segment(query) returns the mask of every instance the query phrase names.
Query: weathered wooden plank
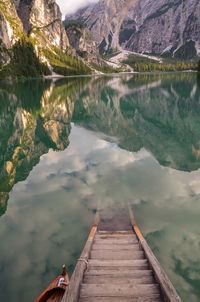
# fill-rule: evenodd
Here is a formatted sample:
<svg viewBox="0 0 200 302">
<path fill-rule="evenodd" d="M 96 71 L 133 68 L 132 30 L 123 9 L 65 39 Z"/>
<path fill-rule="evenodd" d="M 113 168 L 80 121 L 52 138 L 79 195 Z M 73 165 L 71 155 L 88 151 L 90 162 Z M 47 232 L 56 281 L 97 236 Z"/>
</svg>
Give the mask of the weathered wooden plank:
<svg viewBox="0 0 200 302">
<path fill-rule="evenodd" d="M 149 269 L 148 262 L 146 263 L 141 265 L 141 264 L 133 266 L 120 266 L 122 267 L 114 266 L 97 266 L 89 265 L 88 267 L 88 271 L 92 270 L 103 271 L 105 270 L 110 271 L 116 270 L 115 271 L 119 272 L 120 275 L 123 271 L 128 271 L 143 270 L 147 270 Z"/>
<path fill-rule="evenodd" d="M 147 263 L 149 262 L 145 259 L 139 260 L 101 260 L 89 259 L 89 260 L 88 264 L 90 268 L 90 266 L 94 266 L 99 267 L 97 266 L 104 267 L 108 266 L 111 267 L 115 267 L 113 266 L 122 267 L 138 267 L 149 264 Z"/>
<path fill-rule="evenodd" d="M 79 284 L 71 286 L 71 296 L 68 294 L 66 295 L 67 299 L 61 301 L 64 302 L 139 302 L 159 302 L 163 301 L 160 295 L 160 286 L 155 282 L 154 274 L 156 275 L 156 279 L 160 282 L 155 269 L 155 263 L 150 256 L 155 255 L 150 255 L 149 250 L 151 251 L 135 224 L 131 220 L 134 230 L 123 226 L 129 226 L 125 218 L 121 223 L 121 215 L 120 220 L 114 217 L 114 224 L 111 218 L 101 222 L 101 230 L 96 231 L 94 238 L 94 231 L 87 254 L 81 255 L 84 261 L 76 266 L 71 282 Z M 168 299 L 169 297 L 165 295 L 166 302 L 180 302 L 181 300 Z M 149 262 L 152 269 L 153 270 L 149 270 Z M 80 270 L 80 264 L 84 267 Z M 104 228 L 104 223 L 106 223 L 106 228 Z"/>
<path fill-rule="evenodd" d="M 129 260 L 144 259 L 144 252 L 142 251 L 124 251 L 124 250 L 112 252 L 113 251 L 101 251 L 103 250 L 96 251 L 92 251 L 91 249 L 90 255 L 90 259 L 94 259 L 111 260 Z"/>
<path fill-rule="evenodd" d="M 124 240 L 135 239 L 137 238 L 135 234 L 133 233 L 131 234 L 97 234 L 95 237 L 95 239 L 115 239 L 117 240 L 122 239 Z"/>
<path fill-rule="evenodd" d="M 147 297 L 150 295 L 156 294 L 160 294 L 159 289 L 159 285 L 155 284 L 144 284 L 146 285 L 140 284 L 81 284 L 80 293 L 80 297 L 83 297 L 87 296 L 89 297 L 93 296 L 98 297 L 128 297 L 133 296 L 142 297 L 146 296 Z"/>
<path fill-rule="evenodd" d="M 181 302 L 181 300 L 174 287 L 164 271 L 160 265 L 160 264 L 150 248 L 136 224 L 133 213 L 130 207 L 129 208 L 129 213 L 132 225 L 134 230 L 143 249 L 146 257 L 148 259 L 150 267 L 154 272 L 155 277 L 161 288 L 162 293 L 165 299 L 165 301 L 170 302 Z"/>
<path fill-rule="evenodd" d="M 136 239 L 126 239 L 128 240 L 124 239 L 96 239 L 95 237 L 94 243 L 97 244 L 95 243 L 100 244 L 109 244 L 107 245 L 114 244 L 121 245 L 134 244 L 138 244 L 138 240 Z"/>
<path fill-rule="evenodd" d="M 120 277 L 120 278 L 127 277 L 134 278 L 138 278 L 148 276 L 153 276 L 153 274 L 152 270 L 124 270 L 124 268 L 121 268 Z M 99 276 L 103 275 L 104 276 L 108 275 L 113 276 L 118 276 L 119 278 L 119 271 L 115 270 L 88 270 L 90 271 L 86 271 L 84 275 L 87 276 Z"/>
<path fill-rule="evenodd" d="M 97 244 L 97 243 L 92 245 L 92 249 L 93 251 L 96 250 L 102 250 L 100 251 L 108 250 L 112 250 L 112 252 L 122 250 L 126 251 L 127 250 L 131 251 L 132 249 L 132 251 L 137 250 L 141 250 L 140 246 L 138 245 L 140 244 L 130 244 L 126 245 L 108 244 Z"/>
<path fill-rule="evenodd" d="M 94 238 L 97 228 L 97 227 L 95 224 L 92 228 L 87 241 L 84 248 L 79 260 L 77 263 L 69 284 L 68 289 L 65 293 L 63 297 L 62 302 L 77 302 L 79 295 L 80 285 L 83 279 L 83 275 L 85 270 L 87 267 L 87 262 L 91 248 Z"/>
<path fill-rule="evenodd" d="M 134 234 L 133 229 L 126 231 L 101 231 L 103 230 L 99 231 L 98 229 L 97 234 L 104 234 L 102 235 L 107 234 L 113 235 L 122 234 L 120 235 L 129 234 L 133 234 L 133 232 Z"/>
<path fill-rule="evenodd" d="M 130 276 L 118 275 L 119 276 L 113 275 L 100 275 L 102 276 L 94 275 L 90 276 L 84 275 L 83 283 L 86 284 L 125 284 L 129 283 L 134 284 L 151 284 L 155 283 L 155 278 L 154 280 L 153 276 L 141 276 L 138 278 Z"/>
<path fill-rule="evenodd" d="M 146 241 L 144 240 L 146 239 L 141 239 L 141 244 L 144 250 L 146 256 L 149 262 L 149 264 L 153 271 L 154 271 L 155 277 L 157 281 L 160 285 L 163 295 L 164 295 L 167 302 L 181 302 L 181 300 L 179 296 L 176 291 L 171 282 L 160 265 L 154 254 L 153 254 Z"/>
<path fill-rule="evenodd" d="M 79 299 L 79 302 L 162 302 L 163 300 L 161 299 L 159 294 L 155 294 L 147 297 L 83 297 Z"/>
</svg>

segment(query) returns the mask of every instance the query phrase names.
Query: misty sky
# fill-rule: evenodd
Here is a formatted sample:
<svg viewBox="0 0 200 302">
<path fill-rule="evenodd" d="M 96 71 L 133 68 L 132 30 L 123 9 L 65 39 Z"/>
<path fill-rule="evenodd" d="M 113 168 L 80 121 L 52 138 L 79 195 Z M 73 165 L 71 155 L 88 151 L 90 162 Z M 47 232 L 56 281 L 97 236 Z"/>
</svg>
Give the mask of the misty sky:
<svg viewBox="0 0 200 302">
<path fill-rule="evenodd" d="M 56 0 L 56 1 L 60 7 L 61 11 L 64 17 L 67 14 L 75 12 L 78 8 L 83 7 L 88 4 L 91 3 L 99 1 L 97 0 Z"/>
</svg>

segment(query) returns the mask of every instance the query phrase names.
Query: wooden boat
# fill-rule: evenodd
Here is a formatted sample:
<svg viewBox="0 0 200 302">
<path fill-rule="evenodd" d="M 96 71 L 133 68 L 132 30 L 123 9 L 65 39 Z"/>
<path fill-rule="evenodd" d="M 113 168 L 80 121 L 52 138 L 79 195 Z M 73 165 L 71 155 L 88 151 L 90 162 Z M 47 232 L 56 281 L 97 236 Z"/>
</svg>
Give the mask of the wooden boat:
<svg viewBox="0 0 200 302">
<path fill-rule="evenodd" d="M 67 266 L 63 265 L 63 269 L 62 274 L 58 275 L 56 279 L 50 283 L 47 287 L 34 301 L 35 302 L 61 302 L 62 299 L 67 288 L 69 284 L 69 279 L 68 275 L 66 271 L 66 267 Z"/>
</svg>

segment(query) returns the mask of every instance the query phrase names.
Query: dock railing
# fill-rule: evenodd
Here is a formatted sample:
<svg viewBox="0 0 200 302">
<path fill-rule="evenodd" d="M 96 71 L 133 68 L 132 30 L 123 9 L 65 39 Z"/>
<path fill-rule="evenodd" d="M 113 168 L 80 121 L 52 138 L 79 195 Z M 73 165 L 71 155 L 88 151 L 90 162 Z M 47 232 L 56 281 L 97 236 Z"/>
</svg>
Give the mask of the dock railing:
<svg viewBox="0 0 200 302">
<path fill-rule="evenodd" d="M 70 280 L 70 282 L 68 288 L 65 293 L 63 297 L 62 302 L 77 302 L 79 298 L 79 294 L 81 282 L 82 282 L 84 273 L 87 268 L 89 256 L 93 242 L 97 229 L 99 221 L 99 216 L 97 211 L 95 218 L 93 226 L 89 235 L 87 241 L 80 257 L 77 262 L 77 264 Z"/>
<path fill-rule="evenodd" d="M 132 209 L 131 208 L 129 204 L 128 208 L 132 226 L 135 232 L 143 250 L 144 250 L 145 255 L 149 262 L 149 264 L 151 268 L 154 273 L 154 276 L 158 283 L 160 285 L 164 300 L 167 302 L 182 302 L 182 301 L 168 277 L 162 268 L 159 262 L 151 250 L 148 244 L 144 238 L 140 230 L 135 221 L 135 220 Z"/>
</svg>

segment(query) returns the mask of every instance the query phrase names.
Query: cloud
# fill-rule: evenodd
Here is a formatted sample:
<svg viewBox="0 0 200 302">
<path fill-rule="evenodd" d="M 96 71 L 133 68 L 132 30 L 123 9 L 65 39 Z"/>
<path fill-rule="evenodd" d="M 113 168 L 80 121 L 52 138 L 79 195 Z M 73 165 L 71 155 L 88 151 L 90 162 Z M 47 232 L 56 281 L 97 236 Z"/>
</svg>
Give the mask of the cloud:
<svg viewBox="0 0 200 302">
<path fill-rule="evenodd" d="M 58 152 L 51 150 L 42 156 L 39 164 L 35 166 L 25 181 L 18 182 L 10 193 L 7 213 L 0 220 L 0 237 L 1 247 L 0 260 L 2 264 L 0 268 L 5 286 L 4 291 L 0 291 L 0 300 L 30 301 L 59 273 L 59 269 L 64 262 L 71 272 L 82 249 L 93 221 L 95 211 L 98 205 L 99 209 L 123 207 L 125 201 L 129 201 L 133 208 L 136 220 L 147 240 L 172 281 L 181 294 L 184 301 L 198 302 L 198 285 L 200 265 L 199 256 L 200 235 L 199 230 L 200 195 L 199 191 L 200 181 L 200 170 L 189 173 L 161 166 L 144 148 L 135 154 L 119 148 L 118 145 L 104 140 L 91 131 L 72 125 L 70 136 L 70 145 L 64 151 Z M 10 272 L 13 266 L 13 259 L 15 259 L 15 269 L 11 277 Z"/>
<path fill-rule="evenodd" d="M 70 14 L 73 13 L 78 9 L 87 5 L 91 3 L 97 2 L 99 0 L 70 0 L 66 1 L 62 0 L 57 0 L 57 3 L 60 7 L 61 11 L 64 17 L 66 14 Z"/>
</svg>

